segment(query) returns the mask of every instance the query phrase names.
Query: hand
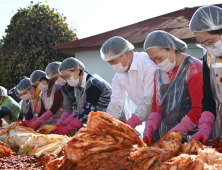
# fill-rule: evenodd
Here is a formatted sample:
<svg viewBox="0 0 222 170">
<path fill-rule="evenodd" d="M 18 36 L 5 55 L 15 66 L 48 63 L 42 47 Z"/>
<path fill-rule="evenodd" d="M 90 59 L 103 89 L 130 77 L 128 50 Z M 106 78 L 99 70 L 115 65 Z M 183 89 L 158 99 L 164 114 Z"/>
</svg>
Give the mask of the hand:
<svg viewBox="0 0 222 170">
<path fill-rule="evenodd" d="M 22 122 L 24 123 L 26 127 L 29 127 L 36 119 L 37 118 L 33 118 L 30 120 L 26 120 Z"/>
<path fill-rule="evenodd" d="M 62 123 L 55 125 L 58 127 L 62 127 L 67 126 L 67 124 Z"/>
<path fill-rule="evenodd" d="M 218 148 L 216 150 L 221 153 L 222 153 L 222 147 Z"/>
<path fill-rule="evenodd" d="M 192 139 L 193 137 L 196 141 L 200 141 L 201 143 L 206 144 L 208 140 L 209 136 L 210 135 L 207 135 L 203 130 L 203 132 L 199 130 L 199 131 L 192 136 Z"/>
<path fill-rule="evenodd" d="M 26 120 L 24 121 L 23 122 L 26 127 L 29 123 L 29 120 Z"/>
<path fill-rule="evenodd" d="M 37 121 L 34 121 L 27 126 L 31 128 L 33 128 L 36 132 L 38 130 L 42 123 Z"/>
<path fill-rule="evenodd" d="M 66 127 L 59 127 L 55 129 L 50 132 L 50 133 L 64 135 L 68 135 L 70 133 L 67 129 Z"/>
<path fill-rule="evenodd" d="M 147 144 L 152 144 L 153 142 L 153 134 L 151 133 L 146 134 L 143 138 L 143 141 Z"/>
</svg>

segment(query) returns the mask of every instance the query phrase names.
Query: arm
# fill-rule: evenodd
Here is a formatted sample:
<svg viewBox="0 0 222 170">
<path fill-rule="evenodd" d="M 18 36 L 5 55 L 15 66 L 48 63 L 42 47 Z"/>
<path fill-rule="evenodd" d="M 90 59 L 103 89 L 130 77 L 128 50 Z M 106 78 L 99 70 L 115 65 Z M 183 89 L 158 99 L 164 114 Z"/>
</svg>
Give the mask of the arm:
<svg viewBox="0 0 222 170">
<path fill-rule="evenodd" d="M 205 144 L 207 141 L 209 137 L 211 130 L 212 126 L 213 126 L 216 115 L 216 104 L 213 98 L 211 90 L 210 79 L 210 71 L 207 64 L 206 56 L 205 54 L 203 61 L 203 95 L 202 104 L 203 104 L 202 108 L 202 112 L 201 117 L 199 121 L 198 131 L 193 137 L 195 140 L 200 141 Z"/>
<path fill-rule="evenodd" d="M 207 111 L 211 112 L 216 118 L 216 104 L 213 97 L 211 89 L 211 86 L 210 81 L 211 83 L 210 76 L 210 71 L 208 66 L 206 62 L 207 61 L 203 61 L 203 94 L 202 105 L 203 103 L 202 108 L 202 112 Z"/>
<path fill-rule="evenodd" d="M 106 111 L 108 113 L 112 116 L 118 119 L 120 118 L 123 108 L 123 102 L 125 101 L 126 95 L 126 90 L 123 88 L 122 87 L 119 81 L 118 74 L 118 72 L 114 77 L 112 83 L 112 89 L 111 102 L 110 102 Z"/>
</svg>

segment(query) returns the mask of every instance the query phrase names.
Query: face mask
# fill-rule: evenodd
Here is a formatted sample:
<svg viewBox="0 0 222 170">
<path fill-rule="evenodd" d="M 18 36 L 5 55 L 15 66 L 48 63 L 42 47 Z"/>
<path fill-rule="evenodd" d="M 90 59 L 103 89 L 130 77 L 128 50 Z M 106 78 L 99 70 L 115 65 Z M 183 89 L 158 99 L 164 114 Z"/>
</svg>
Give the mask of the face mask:
<svg viewBox="0 0 222 170">
<path fill-rule="evenodd" d="M 111 65 L 114 71 L 118 73 L 122 73 L 126 71 L 128 68 L 128 64 L 129 60 L 128 59 L 127 66 L 123 67 L 122 62 L 122 60 L 120 63 L 113 65 Z M 123 61 L 123 56 L 122 59 Z"/>
<path fill-rule="evenodd" d="M 219 57 L 222 56 L 222 41 L 221 40 L 217 41 L 215 44 L 214 42 L 214 47 L 205 46 L 205 48 L 208 52 L 209 53 L 215 57 Z"/>
<path fill-rule="evenodd" d="M 61 86 L 64 86 L 66 84 L 65 80 L 60 77 L 56 80 L 56 83 Z"/>
<path fill-rule="evenodd" d="M 75 87 L 79 84 L 79 79 L 75 80 L 73 76 L 71 76 L 68 80 L 67 78 L 67 82 L 70 86 Z"/>
<path fill-rule="evenodd" d="M 48 90 L 48 85 L 43 85 L 41 82 L 38 86 L 39 89 L 44 92 Z"/>
<path fill-rule="evenodd" d="M 25 101 L 30 100 L 31 100 L 35 97 L 29 93 L 28 93 L 26 94 L 25 94 L 21 96 L 20 95 L 21 100 Z"/>
<path fill-rule="evenodd" d="M 175 66 L 176 65 L 175 54 L 174 55 L 174 62 L 172 63 L 170 62 L 169 57 L 169 51 L 168 53 L 168 58 L 167 58 L 162 62 L 158 64 L 157 65 L 161 71 L 168 72 L 172 70 L 173 70 L 173 69 Z"/>
</svg>

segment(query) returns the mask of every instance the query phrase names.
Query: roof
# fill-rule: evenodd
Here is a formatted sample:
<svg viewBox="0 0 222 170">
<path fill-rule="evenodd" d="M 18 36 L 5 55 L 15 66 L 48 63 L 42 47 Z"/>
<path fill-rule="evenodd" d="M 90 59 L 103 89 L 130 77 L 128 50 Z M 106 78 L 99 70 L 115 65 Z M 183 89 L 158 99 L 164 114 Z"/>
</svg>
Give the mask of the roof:
<svg viewBox="0 0 222 170">
<path fill-rule="evenodd" d="M 199 7 L 186 8 L 166 14 L 146 20 L 130 25 L 113 30 L 103 33 L 89 37 L 70 42 L 65 43 L 52 47 L 55 49 L 62 50 L 62 52 L 70 52 L 83 51 L 95 49 L 99 49 L 106 40 L 114 36 L 120 36 L 126 39 L 130 42 L 137 46 L 141 46 L 145 40 L 145 39 L 149 33 L 155 30 L 163 30 L 187 42 L 191 41 L 191 42 L 195 41 L 193 34 L 189 31 L 189 24 L 190 20 L 194 13 Z M 217 4 L 214 6 L 222 7 L 222 4 Z"/>
</svg>

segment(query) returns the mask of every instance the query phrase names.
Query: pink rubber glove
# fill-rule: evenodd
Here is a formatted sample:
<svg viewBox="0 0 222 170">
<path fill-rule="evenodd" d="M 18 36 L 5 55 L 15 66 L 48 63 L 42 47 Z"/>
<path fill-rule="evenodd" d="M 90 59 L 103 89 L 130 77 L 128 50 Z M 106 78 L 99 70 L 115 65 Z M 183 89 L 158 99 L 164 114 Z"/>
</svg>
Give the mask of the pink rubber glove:
<svg viewBox="0 0 222 170">
<path fill-rule="evenodd" d="M 75 109 L 71 115 L 67 118 L 66 117 L 66 121 L 65 119 L 64 122 L 58 125 L 57 126 L 57 127 L 61 127 L 66 126 L 70 123 L 75 119 L 74 117 L 76 114 L 77 110 Z"/>
<path fill-rule="evenodd" d="M 51 117 L 53 116 L 53 113 L 49 110 L 47 111 L 44 113 L 43 113 L 41 117 L 35 118 L 37 119 L 28 125 L 29 127 L 34 129 L 35 130 L 36 130 L 40 127 L 42 123 L 46 121 Z"/>
<path fill-rule="evenodd" d="M 129 118 L 126 122 L 126 124 L 130 125 L 134 130 L 137 125 L 141 125 L 142 123 L 138 117 L 134 114 L 132 114 L 131 118 Z"/>
<path fill-rule="evenodd" d="M 68 112 L 63 112 L 63 113 L 60 119 L 55 125 L 56 126 L 58 126 L 64 122 L 70 115 Z"/>
<path fill-rule="evenodd" d="M 187 131 L 189 131 L 194 129 L 197 125 L 193 123 L 187 115 L 186 114 L 184 118 L 182 118 L 181 123 L 179 123 L 169 131 L 179 131 L 183 137 L 185 135 L 189 132 Z"/>
<path fill-rule="evenodd" d="M 51 133 L 63 135 L 67 135 L 68 134 L 74 130 L 75 130 L 81 127 L 82 125 L 82 124 L 79 119 L 75 118 L 69 125 L 63 127 L 59 127 L 51 131 Z"/>
<path fill-rule="evenodd" d="M 203 144 L 207 144 L 206 143 L 208 140 L 211 130 L 211 129 L 214 124 L 215 117 L 212 113 L 208 111 L 204 111 L 201 115 L 201 118 L 199 120 L 198 132 L 194 134 L 192 138 L 193 138 L 197 141 L 199 141 L 203 143 Z"/>
<path fill-rule="evenodd" d="M 146 124 L 143 136 L 143 140 L 145 143 L 152 144 L 153 142 L 153 136 L 156 130 L 159 126 L 162 119 L 162 116 L 159 114 L 155 112 L 152 112 L 146 122 Z"/>
</svg>

